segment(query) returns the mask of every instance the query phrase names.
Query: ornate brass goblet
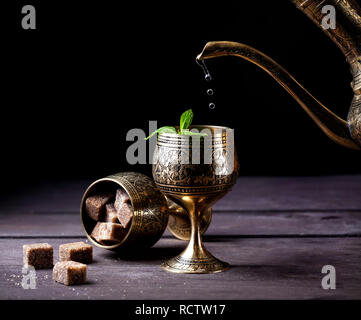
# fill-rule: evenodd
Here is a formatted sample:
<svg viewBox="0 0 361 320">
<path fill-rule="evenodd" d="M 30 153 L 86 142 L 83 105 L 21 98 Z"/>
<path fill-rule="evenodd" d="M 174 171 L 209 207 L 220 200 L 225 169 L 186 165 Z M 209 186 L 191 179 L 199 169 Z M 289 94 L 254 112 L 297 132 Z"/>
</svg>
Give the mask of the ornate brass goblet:
<svg viewBox="0 0 361 320">
<path fill-rule="evenodd" d="M 228 264 L 217 259 L 204 247 L 200 230 L 203 216 L 211 206 L 228 192 L 236 181 L 238 173 L 238 164 L 234 144 L 233 130 L 225 127 L 209 126 L 194 126 L 189 129 L 205 133 L 207 136 L 180 135 L 172 133 L 163 133 L 158 136 L 153 162 L 153 177 L 158 187 L 170 199 L 185 209 L 189 216 L 191 223 L 191 233 L 189 242 L 185 250 L 179 255 L 162 264 L 163 268 L 168 271 L 182 273 L 213 273 L 223 271 L 229 268 Z"/>
</svg>

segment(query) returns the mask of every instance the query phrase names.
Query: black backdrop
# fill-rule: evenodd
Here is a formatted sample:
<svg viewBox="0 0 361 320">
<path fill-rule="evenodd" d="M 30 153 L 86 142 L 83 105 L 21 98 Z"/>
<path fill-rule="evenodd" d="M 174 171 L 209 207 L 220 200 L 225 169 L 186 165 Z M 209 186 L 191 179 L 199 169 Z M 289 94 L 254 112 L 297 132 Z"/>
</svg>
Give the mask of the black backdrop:
<svg viewBox="0 0 361 320">
<path fill-rule="evenodd" d="M 210 110 L 205 92 L 208 84 L 204 81 L 202 72 L 195 62 L 195 57 L 209 40 L 230 40 L 246 43 L 259 49 L 272 57 L 287 69 L 312 93 L 327 106 L 341 116 L 345 118 L 353 95 L 350 86 L 351 77 L 345 58 L 331 40 L 288 1 L 219 1 L 215 4 L 205 2 L 169 1 L 165 3 L 153 1 L 142 2 L 132 1 L 20 1 L 2 0 L 1 43 L 2 60 L 1 75 L 1 149 L 2 187 L 53 179 L 97 178 L 117 171 L 134 170 L 151 174 L 150 165 L 127 165 L 124 152 L 131 143 L 125 140 L 126 131 L 134 127 L 148 130 L 148 120 L 158 120 L 158 126 L 176 124 L 182 111 L 192 107 L 195 114 L 194 123 L 224 125 L 235 128 L 242 175 L 311 175 L 360 173 L 361 152 L 344 149 L 331 141 L 322 133 L 293 99 L 271 78 L 255 66 L 236 58 L 222 58 L 209 61 L 208 66 L 214 79 L 212 86 L 215 91 L 216 109 Z M 21 26 L 21 7 L 26 4 L 33 4 L 37 11 L 37 30 L 23 30 Z"/>
</svg>

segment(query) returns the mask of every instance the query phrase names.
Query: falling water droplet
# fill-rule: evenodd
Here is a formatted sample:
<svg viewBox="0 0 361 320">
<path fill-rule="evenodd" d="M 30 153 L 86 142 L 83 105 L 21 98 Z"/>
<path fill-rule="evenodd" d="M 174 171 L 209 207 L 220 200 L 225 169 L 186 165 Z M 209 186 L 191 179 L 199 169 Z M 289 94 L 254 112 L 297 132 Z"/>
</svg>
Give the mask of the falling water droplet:
<svg viewBox="0 0 361 320">
<path fill-rule="evenodd" d="M 210 74 L 204 61 L 205 60 L 200 60 L 196 59 L 196 63 L 201 67 L 204 73 L 204 77 L 207 82 L 211 81 L 212 79 L 211 75 Z M 214 92 L 213 89 L 207 89 L 207 91 L 206 91 L 208 96 L 213 96 Z M 213 110 L 215 107 L 215 103 L 211 102 L 209 104 L 209 108 Z"/>
<path fill-rule="evenodd" d="M 208 70 L 204 61 L 205 60 L 199 61 L 201 60 L 196 59 L 196 63 L 201 67 L 205 75 L 205 80 L 207 81 L 211 81 L 212 79 L 212 78 Z"/>
</svg>

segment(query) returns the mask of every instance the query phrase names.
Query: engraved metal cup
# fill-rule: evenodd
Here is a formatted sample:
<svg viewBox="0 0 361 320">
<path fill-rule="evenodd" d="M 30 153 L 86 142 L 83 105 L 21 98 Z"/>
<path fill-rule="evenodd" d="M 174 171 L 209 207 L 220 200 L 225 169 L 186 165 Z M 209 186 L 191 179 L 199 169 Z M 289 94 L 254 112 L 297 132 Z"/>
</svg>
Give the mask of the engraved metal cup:
<svg viewBox="0 0 361 320">
<path fill-rule="evenodd" d="M 131 251 L 135 248 L 146 248 L 150 247 L 160 239 L 166 228 L 169 214 L 166 199 L 151 179 L 143 174 L 135 172 L 123 172 L 111 175 L 93 182 L 87 189 L 84 194 L 81 201 L 80 210 L 81 222 L 85 233 L 89 241 L 94 245 L 101 248 L 117 251 L 124 250 Z M 91 195 L 106 192 L 110 192 L 115 193 L 118 188 L 122 188 L 129 195 L 133 209 L 133 218 L 129 230 L 123 239 L 118 243 L 111 245 L 101 244 L 91 237 L 91 233 L 96 223 L 86 214 L 85 205 L 86 198 Z"/>
<path fill-rule="evenodd" d="M 185 209 L 191 222 L 191 231 L 189 243 L 184 251 L 179 255 L 163 263 L 162 267 L 168 271 L 180 273 L 213 273 L 223 271 L 229 268 L 228 264 L 215 258 L 203 245 L 200 227 L 204 215 L 210 207 L 230 190 L 236 181 L 238 173 L 238 163 L 234 145 L 234 132 L 231 128 L 212 126 L 194 126 L 189 129 L 205 133 L 206 136 L 181 135 L 170 133 L 163 133 L 158 136 L 153 162 L 153 177 L 159 189 L 170 199 Z"/>
</svg>

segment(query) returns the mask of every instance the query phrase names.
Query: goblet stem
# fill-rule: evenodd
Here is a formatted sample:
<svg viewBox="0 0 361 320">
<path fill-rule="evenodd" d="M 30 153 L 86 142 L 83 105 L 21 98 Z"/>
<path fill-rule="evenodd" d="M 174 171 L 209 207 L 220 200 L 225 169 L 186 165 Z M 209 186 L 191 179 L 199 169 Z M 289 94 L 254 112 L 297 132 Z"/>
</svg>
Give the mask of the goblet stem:
<svg viewBox="0 0 361 320">
<path fill-rule="evenodd" d="M 202 237 L 200 230 L 200 225 L 202 217 L 204 210 L 198 210 L 195 208 L 191 208 L 188 212 L 190 220 L 191 226 L 191 234 L 189 242 L 182 256 L 186 256 L 190 258 L 198 257 L 199 258 L 204 258 L 211 255 L 205 248 L 203 244 Z"/>
<path fill-rule="evenodd" d="M 189 241 L 191 236 L 191 225 L 188 212 L 181 205 L 177 204 L 168 198 L 168 208 L 169 216 L 168 229 L 177 239 Z M 212 218 L 212 208 L 210 207 L 204 210 L 200 215 L 200 222 L 199 229 L 201 234 L 205 233 L 208 228 Z"/>
<path fill-rule="evenodd" d="M 191 237 L 187 247 L 190 246 L 194 247 L 193 248 L 193 252 L 194 251 L 198 250 L 195 248 L 203 248 L 203 244 L 200 232 L 200 224 L 202 211 L 196 210 L 194 209 L 189 212 L 189 214 L 191 225 Z"/>
<path fill-rule="evenodd" d="M 204 247 L 200 230 L 200 226 L 202 218 L 202 214 L 205 212 L 204 208 L 198 208 L 195 204 L 187 202 L 189 204 L 185 206 L 189 216 L 191 224 L 191 233 L 189 243 L 183 252 L 178 256 L 163 263 L 162 267 L 168 271 L 182 273 L 213 273 L 223 271 L 229 268 L 228 264 L 217 259 Z"/>
</svg>

